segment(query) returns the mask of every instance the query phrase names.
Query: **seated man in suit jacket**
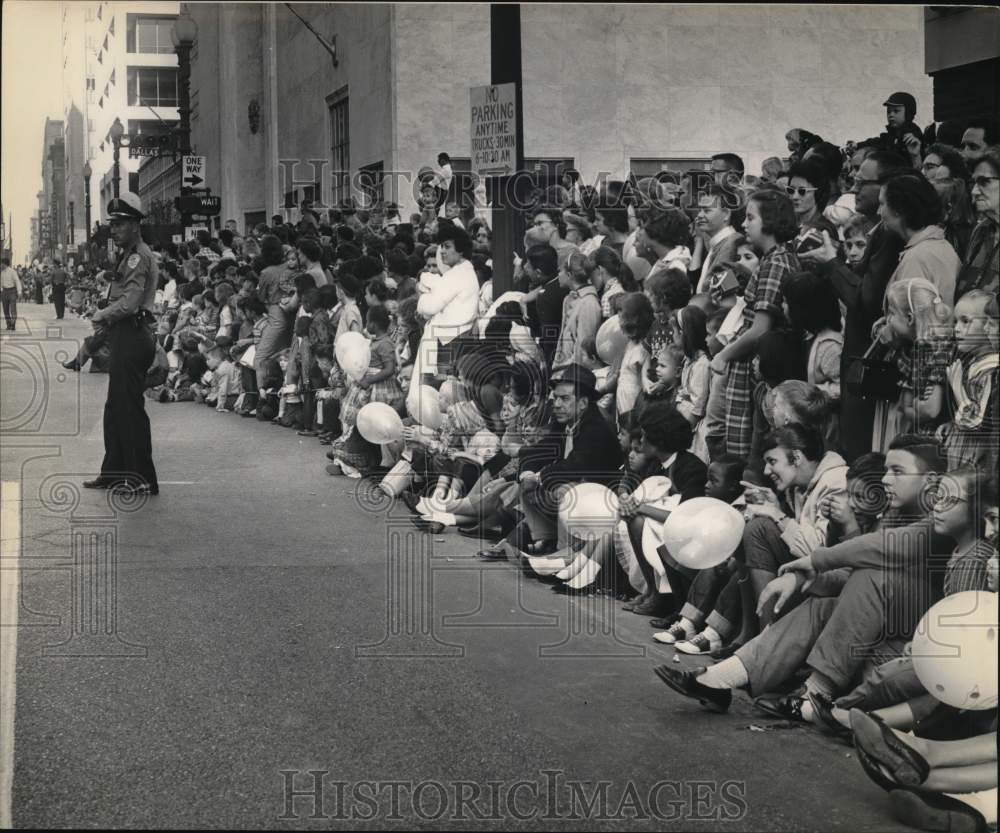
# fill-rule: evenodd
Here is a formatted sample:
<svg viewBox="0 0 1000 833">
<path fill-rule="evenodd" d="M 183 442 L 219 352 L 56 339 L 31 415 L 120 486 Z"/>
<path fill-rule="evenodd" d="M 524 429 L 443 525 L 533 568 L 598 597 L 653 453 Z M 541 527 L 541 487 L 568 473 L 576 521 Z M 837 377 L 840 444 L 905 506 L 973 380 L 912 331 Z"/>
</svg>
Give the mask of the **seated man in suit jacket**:
<svg viewBox="0 0 1000 833">
<path fill-rule="evenodd" d="M 596 381 L 592 372 L 578 365 L 569 365 L 555 373 L 552 383 L 552 420 L 537 443 L 520 451 L 519 458 L 520 507 L 525 516 L 524 521 L 505 542 L 505 553 L 510 556 L 522 555 L 522 547 L 530 554 L 542 554 L 555 548 L 558 501 L 567 487 L 577 483 L 594 482 L 610 485 L 619 474 L 623 454 L 614 429 L 601 415 L 597 407 Z"/>
</svg>

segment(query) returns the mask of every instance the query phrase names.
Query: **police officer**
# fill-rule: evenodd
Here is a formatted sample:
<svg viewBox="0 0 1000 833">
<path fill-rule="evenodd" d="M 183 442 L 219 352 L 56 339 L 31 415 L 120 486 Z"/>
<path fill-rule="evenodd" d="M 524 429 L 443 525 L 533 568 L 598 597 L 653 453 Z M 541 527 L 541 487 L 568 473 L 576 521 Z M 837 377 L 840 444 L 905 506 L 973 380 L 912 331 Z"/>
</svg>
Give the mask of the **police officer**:
<svg viewBox="0 0 1000 833">
<path fill-rule="evenodd" d="M 149 419 L 145 411 L 143 394 L 145 374 L 155 355 L 153 303 L 158 280 L 156 257 L 140 237 L 140 222 L 143 216 L 138 198 L 129 193 L 110 202 L 108 206 L 111 234 L 120 251 L 106 306 L 96 311 L 92 319 L 95 328 L 106 329 L 111 352 L 108 394 L 103 417 L 105 455 L 99 477 L 83 483 L 86 488 L 125 488 L 148 494 L 158 494 L 158 482 L 153 462 Z"/>
<path fill-rule="evenodd" d="M 51 285 L 51 299 L 54 305 L 56 313 L 56 318 L 60 320 L 64 318 L 66 293 L 68 277 L 66 272 L 62 265 L 61 258 L 57 255 L 54 259 L 54 264 L 50 279 Z"/>
</svg>

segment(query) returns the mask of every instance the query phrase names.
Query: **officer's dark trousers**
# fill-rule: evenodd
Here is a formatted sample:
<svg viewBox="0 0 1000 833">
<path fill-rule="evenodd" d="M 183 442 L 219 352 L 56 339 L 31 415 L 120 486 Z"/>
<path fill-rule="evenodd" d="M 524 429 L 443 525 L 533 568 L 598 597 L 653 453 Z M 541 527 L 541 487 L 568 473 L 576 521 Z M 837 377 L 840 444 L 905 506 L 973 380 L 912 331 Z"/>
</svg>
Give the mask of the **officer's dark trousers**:
<svg viewBox="0 0 1000 833">
<path fill-rule="evenodd" d="M 51 294 L 52 300 L 55 307 L 57 320 L 64 318 L 66 289 L 65 285 L 59 284 L 53 284 Z"/>
<path fill-rule="evenodd" d="M 152 458 L 150 423 L 144 407 L 143 390 L 147 371 L 155 356 L 155 335 L 148 325 L 136 326 L 132 317 L 115 324 L 109 331 L 111 353 L 108 394 L 103 418 L 105 453 L 100 475 L 105 479 L 136 478 L 154 487 L 158 486 L 156 473 Z"/>
</svg>

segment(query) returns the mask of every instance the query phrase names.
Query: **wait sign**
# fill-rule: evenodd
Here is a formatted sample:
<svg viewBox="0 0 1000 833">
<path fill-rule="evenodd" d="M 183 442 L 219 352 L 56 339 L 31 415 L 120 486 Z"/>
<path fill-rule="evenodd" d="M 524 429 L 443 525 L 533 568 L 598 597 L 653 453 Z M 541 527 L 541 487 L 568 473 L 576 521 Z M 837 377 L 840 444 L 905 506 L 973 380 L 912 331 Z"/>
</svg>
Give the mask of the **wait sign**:
<svg viewBox="0 0 1000 833">
<path fill-rule="evenodd" d="M 513 174 L 516 164 L 516 142 L 517 132 L 516 109 L 516 86 L 513 82 L 507 84 L 479 86 L 470 88 L 472 171 L 481 176 L 504 176 Z"/>
</svg>

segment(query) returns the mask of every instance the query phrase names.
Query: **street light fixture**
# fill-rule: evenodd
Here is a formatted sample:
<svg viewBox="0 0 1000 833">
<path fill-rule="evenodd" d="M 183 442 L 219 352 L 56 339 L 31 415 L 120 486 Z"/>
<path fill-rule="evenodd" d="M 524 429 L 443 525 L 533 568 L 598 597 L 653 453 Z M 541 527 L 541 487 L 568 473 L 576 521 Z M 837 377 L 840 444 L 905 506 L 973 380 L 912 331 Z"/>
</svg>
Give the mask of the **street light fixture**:
<svg viewBox="0 0 1000 833">
<path fill-rule="evenodd" d="M 171 31 L 171 36 L 178 59 L 178 126 L 179 150 L 182 155 L 189 155 L 191 151 L 190 130 L 190 85 L 191 69 L 190 54 L 197 35 L 197 25 L 185 8 L 176 19 Z"/>
<path fill-rule="evenodd" d="M 119 118 L 116 117 L 110 129 L 110 133 L 113 144 L 113 198 L 118 199 L 120 195 L 120 156 L 121 140 L 125 133 L 125 130 Z"/>
<path fill-rule="evenodd" d="M 82 171 L 85 187 L 85 212 L 86 234 L 86 261 L 89 262 L 91 258 L 91 203 L 90 182 L 92 174 L 92 169 L 88 161 L 86 161 Z"/>
<path fill-rule="evenodd" d="M 175 47 L 185 45 L 189 46 L 193 45 L 197 35 L 197 25 L 185 9 L 176 19 L 171 33 L 172 41 Z"/>
</svg>

